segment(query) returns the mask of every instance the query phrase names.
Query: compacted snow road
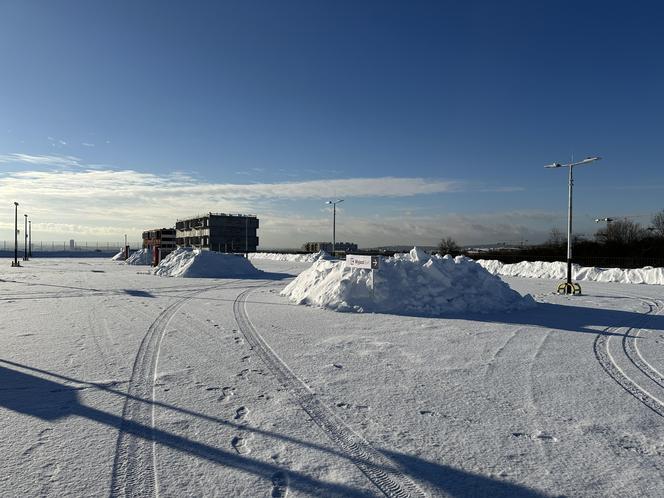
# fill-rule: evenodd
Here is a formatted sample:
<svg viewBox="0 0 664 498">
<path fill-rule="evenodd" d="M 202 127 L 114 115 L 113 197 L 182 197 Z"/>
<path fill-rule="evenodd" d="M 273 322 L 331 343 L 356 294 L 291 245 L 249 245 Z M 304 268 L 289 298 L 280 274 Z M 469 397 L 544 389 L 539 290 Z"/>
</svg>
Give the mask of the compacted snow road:
<svg viewBox="0 0 664 498">
<path fill-rule="evenodd" d="M 338 313 L 291 304 L 278 293 L 306 264 L 253 260 L 266 273 L 254 279 L 163 279 L 147 274 L 147 268 L 91 259 L 28 261 L 22 269 L 0 268 L 0 496 L 459 496 L 664 496 L 664 303 L 661 286 L 585 283 L 583 297 L 554 296 L 554 281 L 504 278 L 514 289 L 535 296 L 538 307 L 520 312 L 429 318 L 393 315 Z"/>
</svg>

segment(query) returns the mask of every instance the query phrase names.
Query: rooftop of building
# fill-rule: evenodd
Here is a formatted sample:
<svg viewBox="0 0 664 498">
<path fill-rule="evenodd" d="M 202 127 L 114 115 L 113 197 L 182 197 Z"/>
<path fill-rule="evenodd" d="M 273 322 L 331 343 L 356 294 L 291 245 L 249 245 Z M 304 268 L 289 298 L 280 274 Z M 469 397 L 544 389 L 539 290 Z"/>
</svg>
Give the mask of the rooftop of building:
<svg viewBox="0 0 664 498">
<path fill-rule="evenodd" d="M 232 217 L 251 218 L 255 218 L 258 216 L 254 214 L 225 213 L 219 213 L 207 212 L 209 213 L 195 215 L 184 218 L 177 218 L 176 222 L 193 220 L 196 219 L 212 217 Z"/>
</svg>

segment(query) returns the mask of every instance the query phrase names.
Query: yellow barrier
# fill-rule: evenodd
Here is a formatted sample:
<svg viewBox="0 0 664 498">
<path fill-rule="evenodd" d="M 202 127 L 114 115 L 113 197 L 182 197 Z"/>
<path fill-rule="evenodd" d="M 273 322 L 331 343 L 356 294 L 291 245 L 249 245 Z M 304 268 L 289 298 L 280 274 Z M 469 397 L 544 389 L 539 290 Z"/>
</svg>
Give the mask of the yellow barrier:
<svg viewBox="0 0 664 498">
<path fill-rule="evenodd" d="M 557 292 L 560 294 L 564 294 L 581 295 L 581 289 L 580 285 L 576 283 L 571 283 L 563 282 L 558 285 Z"/>
</svg>

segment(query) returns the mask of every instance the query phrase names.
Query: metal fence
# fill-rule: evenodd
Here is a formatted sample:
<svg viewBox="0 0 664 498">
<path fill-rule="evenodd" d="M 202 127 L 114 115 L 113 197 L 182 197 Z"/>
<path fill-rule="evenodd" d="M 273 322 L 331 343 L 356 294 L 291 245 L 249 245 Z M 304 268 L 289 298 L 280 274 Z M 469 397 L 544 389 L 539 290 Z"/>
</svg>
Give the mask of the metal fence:
<svg viewBox="0 0 664 498">
<path fill-rule="evenodd" d="M 96 241 L 92 242 L 88 241 L 73 241 L 57 241 L 32 241 L 32 252 L 56 252 L 69 251 L 74 252 L 105 251 L 120 251 L 124 245 L 124 242 L 102 242 Z M 9 241 L 5 240 L 0 246 L 0 251 L 7 252 L 14 251 L 14 240 Z M 131 249 L 138 249 L 142 247 L 142 241 L 127 241 Z M 22 254 L 25 250 L 25 245 L 24 240 L 19 239 L 18 248 L 18 252 Z"/>
</svg>

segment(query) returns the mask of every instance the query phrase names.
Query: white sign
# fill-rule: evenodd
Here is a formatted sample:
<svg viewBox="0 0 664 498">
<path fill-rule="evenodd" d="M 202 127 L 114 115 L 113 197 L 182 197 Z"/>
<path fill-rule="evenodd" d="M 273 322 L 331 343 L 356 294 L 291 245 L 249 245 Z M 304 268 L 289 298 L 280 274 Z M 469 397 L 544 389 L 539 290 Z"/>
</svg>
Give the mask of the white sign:
<svg viewBox="0 0 664 498">
<path fill-rule="evenodd" d="M 346 262 L 347 266 L 356 268 L 371 269 L 371 256 L 365 255 L 346 255 Z"/>
<path fill-rule="evenodd" d="M 361 255 L 346 255 L 346 262 L 347 266 L 356 268 L 369 269 L 377 269 L 379 264 L 379 259 L 377 256 Z"/>
</svg>

